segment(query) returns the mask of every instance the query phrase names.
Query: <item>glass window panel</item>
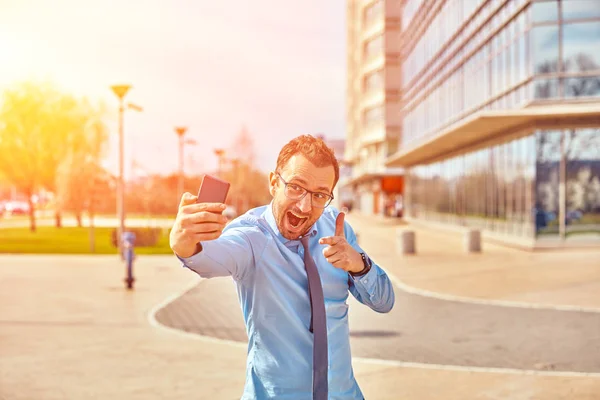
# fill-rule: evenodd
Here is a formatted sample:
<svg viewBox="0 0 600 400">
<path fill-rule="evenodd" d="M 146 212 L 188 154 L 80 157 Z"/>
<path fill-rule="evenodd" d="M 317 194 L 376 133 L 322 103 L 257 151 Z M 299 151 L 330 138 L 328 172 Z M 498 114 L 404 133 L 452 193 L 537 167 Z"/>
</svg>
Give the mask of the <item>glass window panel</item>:
<svg viewBox="0 0 600 400">
<path fill-rule="evenodd" d="M 534 2 L 531 7 L 531 17 L 534 24 L 536 23 L 558 21 L 558 5 L 557 1 L 546 1 L 544 2 Z"/>
<path fill-rule="evenodd" d="M 533 70 L 535 74 L 556 72 L 558 69 L 558 26 L 538 26 L 531 29 L 531 50 L 533 66 Z"/>
<path fill-rule="evenodd" d="M 524 156 L 524 151 L 525 141 L 523 137 L 522 139 L 517 140 L 515 145 L 516 159 L 516 176 L 515 191 L 516 203 L 515 207 L 517 214 L 517 221 L 519 222 L 517 231 L 519 235 L 523 235 L 523 225 L 525 220 L 526 208 L 525 202 L 524 167 L 525 163 Z"/>
<path fill-rule="evenodd" d="M 571 78 L 565 79 L 565 97 L 569 98 L 580 97 L 600 97 L 600 76 L 591 76 L 589 77 L 581 77 Z"/>
<path fill-rule="evenodd" d="M 364 49 L 364 55 L 365 59 L 367 59 L 376 55 L 380 54 L 383 50 L 383 37 L 384 36 L 380 35 L 370 40 L 365 44 Z"/>
<path fill-rule="evenodd" d="M 512 148 L 512 143 L 507 143 L 503 145 L 505 149 L 505 165 L 505 176 L 506 204 L 505 202 L 506 211 L 507 233 L 511 233 L 513 232 L 512 228 L 514 219 L 514 208 L 513 187 L 514 181 L 513 177 L 514 173 L 513 155 Z"/>
<path fill-rule="evenodd" d="M 371 73 L 367 75 L 364 79 L 364 90 L 367 91 L 375 89 L 382 88 L 384 79 L 383 70 L 378 70 L 376 71 Z"/>
<path fill-rule="evenodd" d="M 518 80 L 521 81 L 528 77 L 527 70 L 526 46 L 526 35 L 520 35 L 517 42 L 518 50 Z"/>
<path fill-rule="evenodd" d="M 381 18 L 383 14 L 383 0 L 377 0 L 365 8 L 364 15 L 364 21 L 365 27 L 369 25 Z"/>
<path fill-rule="evenodd" d="M 558 93 L 559 81 L 558 79 L 534 79 L 534 97 L 537 99 L 541 99 L 554 98 L 558 97 Z"/>
<path fill-rule="evenodd" d="M 523 31 L 524 33 L 527 27 L 526 21 L 526 17 L 525 12 L 521 12 L 517 18 L 517 23 L 518 31 L 522 33 Z"/>
<path fill-rule="evenodd" d="M 536 234 L 535 233 L 534 225 L 535 219 L 535 160 L 536 155 L 535 150 L 536 142 L 535 135 L 530 135 L 528 140 L 527 153 L 528 157 L 527 172 L 528 208 L 528 209 L 533 211 L 532 212 L 529 218 L 529 236 L 532 237 Z"/>
<path fill-rule="evenodd" d="M 600 20 L 593 22 L 564 24 L 563 28 L 563 45 L 564 67 L 567 72 L 577 72 L 600 71 Z M 600 1 L 597 6 L 600 8 Z"/>
<path fill-rule="evenodd" d="M 590 129 L 571 129 L 565 131 L 566 175 L 567 189 L 566 210 L 567 238 L 573 235 L 600 238 L 600 127 Z"/>
<path fill-rule="evenodd" d="M 559 170 L 561 131 L 543 131 L 541 130 L 536 132 L 536 219 L 536 232 L 538 236 L 558 235 L 559 186 Z"/>
<path fill-rule="evenodd" d="M 562 9 L 563 19 L 576 19 L 589 18 L 600 17 L 600 6 L 598 0 L 562 0 Z"/>
<path fill-rule="evenodd" d="M 496 155 L 495 159 L 496 165 L 497 188 L 496 205 L 498 220 L 502 222 L 499 226 L 499 230 L 500 232 L 504 231 L 504 223 L 506 218 L 505 209 L 505 170 L 504 165 L 505 161 L 504 156 L 504 146 L 501 145 L 496 148 Z"/>
<path fill-rule="evenodd" d="M 519 56 L 518 41 L 513 41 L 510 46 L 510 59 L 509 63 L 510 77 L 509 86 L 515 85 L 519 80 L 519 70 L 518 72 L 519 64 L 518 58 Z"/>
</svg>

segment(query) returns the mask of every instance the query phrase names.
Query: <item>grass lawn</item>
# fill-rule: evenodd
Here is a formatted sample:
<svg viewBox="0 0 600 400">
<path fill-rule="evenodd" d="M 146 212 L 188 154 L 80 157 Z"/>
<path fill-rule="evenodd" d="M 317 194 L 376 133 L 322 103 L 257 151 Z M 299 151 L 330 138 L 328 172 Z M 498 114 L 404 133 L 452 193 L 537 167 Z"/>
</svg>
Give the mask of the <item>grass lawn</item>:
<svg viewBox="0 0 600 400">
<path fill-rule="evenodd" d="M 95 253 L 90 251 L 89 228 L 66 227 L 60 228 L 42 226 L 37 228 L 37 232 L 32 232 L 28 228 L 12 228 L 0 229 L 0 253 L 24 253 L 47 254 L 117 254 L 117 249 L 112 246 L 110 238 L 112 228 L 95 228 Z M 135 254 L 172 254 L 169 244 L 168 233 L 164 230 L 155 247 L 135 247 Z"/>
</svg>

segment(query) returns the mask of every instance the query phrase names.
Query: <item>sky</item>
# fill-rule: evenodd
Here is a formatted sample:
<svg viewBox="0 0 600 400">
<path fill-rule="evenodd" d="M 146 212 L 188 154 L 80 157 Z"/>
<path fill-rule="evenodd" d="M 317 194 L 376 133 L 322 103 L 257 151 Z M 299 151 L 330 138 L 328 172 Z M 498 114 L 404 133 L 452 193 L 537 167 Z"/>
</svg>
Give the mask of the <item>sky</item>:
<svg viewBox="0 0 600 400">
<path fill-rule="evenodd" d="M 346 38 L 345 33 L 346 4 L 344 0 L 304 0 L 300 2 L 284 0 L 227 1 L 203 0 L 0 0 L 0 91 L 22 80 L 44 80 L 53 82 L 68 92 L 102 101 L 116 110 L 117 100 L 110 90 L 111 85 L 123 83 L 133 85 L 126 99 L 144 108 L 142 113 L 127 111 L 125 115 L 126 158 L 127 176 L 132 157 L 150 173 L 171 173 L 177 169 L 178 161 L 176 126 L 188 126 L 188 136 L 199 144 L 186 147 L 186 168 L 189 172 L 200 173 L 217 168 L 213 148 L 229 147 L 244 125 L 254 138 L 258 168 L 267 171 L 273 168 L 280 148 L 293 137 L 306 133 L 322 133 L 327 137 L 336 138 L 345 137 Z M 111 133 L 109 153 L 104 165 L 115 172 L 117 168 L 117 111 L 108 123 Z"/>
</svg>

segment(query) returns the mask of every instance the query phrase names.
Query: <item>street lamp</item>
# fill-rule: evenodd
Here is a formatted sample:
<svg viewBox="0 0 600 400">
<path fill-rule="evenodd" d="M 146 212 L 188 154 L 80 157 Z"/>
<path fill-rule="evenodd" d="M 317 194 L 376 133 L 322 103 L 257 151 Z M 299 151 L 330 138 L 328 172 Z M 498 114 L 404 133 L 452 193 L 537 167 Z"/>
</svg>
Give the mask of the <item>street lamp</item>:
<svg viewBox="0 0 600 400">
<path fill-rule="evenodd" d="M 132 103 L 128 103 L 125 106 L 124 99 L 131 88 L 131 85 L 114 85 L 110 87 L 119 100 L 119 172 L 117 182 L 117 194 L 116 198 L 117 212 L 119 223 L 117 230 L 117 246 L 120 254 L 123 256 L 121 242 L 121 236 L 124 231 L 125 227 L 124 191 L 124 135 L 123 130 L 124 126 L 124 113 L 125 109 L 129 109 L 140 112 L 143 111 L 142 107 Z"/>
<path fill-rule="evenodd" d="M 187 131 L 188 127 L 175 127 L 175 131 L 179 138 L 179 165 L 178 188 L 178 193 L 179 197 L 183 195 L 184 177 L 184 143 L 185 145 L 184 136 Z"/>
<path fill-rule="evenodd" d="M 217 174 L 219 178 L 222 178 L 222 171 L 224 160 L 224 155 L 225 151 L 226 150 L 217 148 L 218 149 L 214 149 L 214 153 L 218 158 L 218 169 Z"/>
<path fill-rule="evenodd" d="M 119 100 L 119 168 L 118 166 L 119 171 L 117 183 L 117 197 L 116 201 L 119 223 L 117 231 L 117 246 L 120 254 L 123 256 L 121 241 L 121 237 L 124 230 L 124 222 L 125 218 L 124 209 L 124 184 L 123 180 L 124 160 L 124 146 L 123 123 L 124 112 L 125 108 L 124 103 L 124 98 L 130 89 L 131 85 L 115 85 L 110 87 Z"/>
</svg>

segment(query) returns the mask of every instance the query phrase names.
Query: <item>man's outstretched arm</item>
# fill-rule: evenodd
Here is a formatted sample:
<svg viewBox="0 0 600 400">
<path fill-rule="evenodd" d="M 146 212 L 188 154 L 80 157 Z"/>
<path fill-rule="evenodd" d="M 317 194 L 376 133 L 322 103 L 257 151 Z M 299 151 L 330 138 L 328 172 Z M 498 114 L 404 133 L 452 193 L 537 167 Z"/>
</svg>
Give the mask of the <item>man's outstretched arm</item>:
<svg viewBox="0 0 600 400">
<path fill-rule="evenodd" d="M 221 204 L 203 203 L 196 203 L 196 197 L 186 192 L 182 198 L 176 220 L 170 234 L 170 245 L 174 253 L 182 262 L 185 266 L 194 271 L 204 278 L 210 278 L 220 276 L 231 276 L 237 280 L 243 280 L 255 262 L 253 247 L 243 228 L 233 223 L 225 227 L 227 219 L 219 213 L 225 208 Z"/>
</svg>

